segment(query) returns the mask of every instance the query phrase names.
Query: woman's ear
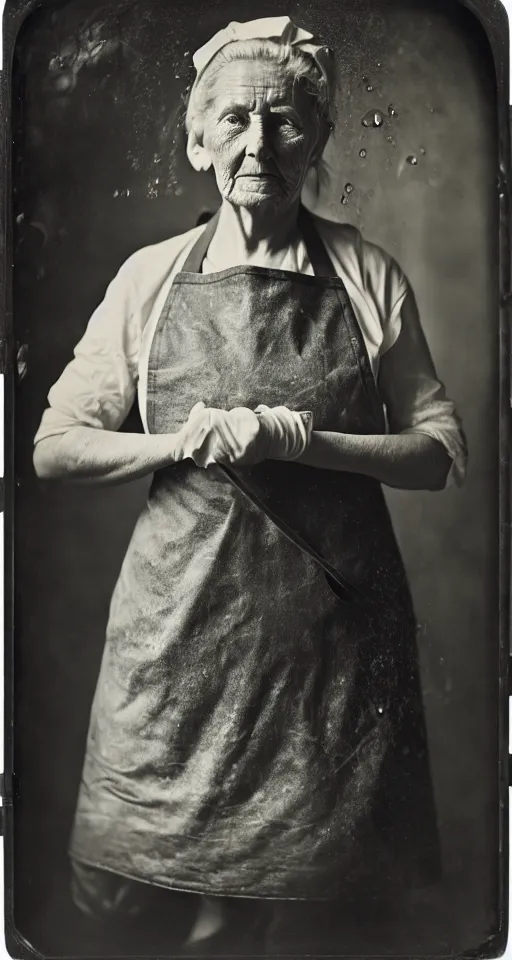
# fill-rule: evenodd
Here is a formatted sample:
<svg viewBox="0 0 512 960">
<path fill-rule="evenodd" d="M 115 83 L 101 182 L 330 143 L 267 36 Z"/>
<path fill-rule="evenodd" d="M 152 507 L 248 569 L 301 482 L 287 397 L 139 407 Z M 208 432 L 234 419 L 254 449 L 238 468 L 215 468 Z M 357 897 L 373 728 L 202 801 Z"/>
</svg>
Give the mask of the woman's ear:
<svg viewBox="0 0 512 960">
<path fill-rule="evenodd" d="M 195 132 L 191 130 L 188 135 L 187 144 L 187 156 L 194 169 L 199 172 L 209 170 L 212 165 L 212 161 L 209 152 L 198 139 Z"/>
</svg>

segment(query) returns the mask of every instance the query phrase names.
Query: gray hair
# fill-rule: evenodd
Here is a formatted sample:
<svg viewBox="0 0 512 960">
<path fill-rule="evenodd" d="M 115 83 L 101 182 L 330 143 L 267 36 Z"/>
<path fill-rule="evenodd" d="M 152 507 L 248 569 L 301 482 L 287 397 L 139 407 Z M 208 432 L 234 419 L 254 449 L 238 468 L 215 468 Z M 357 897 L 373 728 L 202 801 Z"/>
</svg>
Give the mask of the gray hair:
<svg viewBox="0 0 512 960">
<path fill-rule="evenodd" d="M 332 127 L 332 116 L 336 85 L 334 58 L 330 60 L 331 75 L 326 78 L 315 61 L 312 55 L 295 46 L 267 39 L 257 39 L 235 40 L 221 48 L 192 86 L 189 97 L 185 120 L 187 134 L 193 132 L 198 141 L 202 140 L 204 115 L 213 100 L 213 82 L 224 64 L 239 60 L 257 60 L 279 64 L 287 68 L 294 82 L 303 84 L 314 99 L 320 124 Z"/>
</svg>

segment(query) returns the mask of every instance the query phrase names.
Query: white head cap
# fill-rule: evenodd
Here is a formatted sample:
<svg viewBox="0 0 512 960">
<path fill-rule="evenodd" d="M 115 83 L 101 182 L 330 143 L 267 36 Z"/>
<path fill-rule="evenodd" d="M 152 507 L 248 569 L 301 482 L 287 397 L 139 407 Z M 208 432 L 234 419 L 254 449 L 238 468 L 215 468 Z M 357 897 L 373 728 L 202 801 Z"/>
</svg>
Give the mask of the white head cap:
<svg viewBox="0 0 512 960">
<path fill-rule="evenodd" d="M 196 72 L 196 83 L 207 66 L 219 51 L 225 46 L 233 41 L 255 39 L 267 39 L 276 41 L 287 45 L 296 47 L 308 54 L 315 60 L 329 88 L 332 82 L 332 51 L 326 46 L 312 42 L 313 34 L 293 24 L 288 16 L 262 18 L 246 22 L 230 22 L 226 28 L 220 30 L 204 45 L 193 54 L 193 61 Z"/>
</svg>

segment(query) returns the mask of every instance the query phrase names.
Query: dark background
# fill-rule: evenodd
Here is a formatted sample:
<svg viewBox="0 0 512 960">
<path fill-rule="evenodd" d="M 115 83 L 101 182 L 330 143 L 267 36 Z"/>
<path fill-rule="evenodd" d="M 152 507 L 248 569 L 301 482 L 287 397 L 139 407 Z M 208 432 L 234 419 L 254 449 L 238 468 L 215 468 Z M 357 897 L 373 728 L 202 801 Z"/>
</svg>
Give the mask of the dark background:
<svg viewBox="0 0 512 960">
<path fill-rule="evenodd" d="M 319 214 L 352 222 L 396 256 L 412 280 L 436 366 L 463 418 L 471 454 L 467 485 L 435 494 L 390 492 L 388 497 L 415 597 L 423 683 L 445 868 L 444 886 L 400 907 L 400 921 L 390 921 L 376 946 L 364 925 L 329 946 L 331 952 L 460 953 L 477 947 L 497 931 L 498 837 L 498 664 L 497 585 L 498 355 L 497 140 L 493 67 L 484 35 L 473 16 L 453 3 L 314 0 L 310 2 L 258 2 L 141 0 L 104 3 L 77 0 L 31 14 L 17 38 L 14 66 L 14 323 L 19 350 L 19 376 L 16 390 L 15 615 L 15 917 L 18 928 L 41 952 L 52 955 L 103 952 L 69 914 L 66 850 L 111 592 L 147 485 L 135 483 L 106 490 L 47 484 L 34 478 L 30 451 L 49 388 L 60 373 L 117 267 L 135 249 L 189 229 L 205 209 L 215 210 L 218 202 L 213 178 L 193 173 L 185 158 L 182 120 L 187 89 L 192 79 L 191 53 L 229 20 L 286 14 L 321 37 L 338 52 L 340 87 L 337 132 L 326 153 L 331 178 L 316 206 Z M 370 108 L 381 110 L 385 121 L 376 129 L 360 122 Z M 347 182 L 354 186 L 342 205 Z"/>
</svg>

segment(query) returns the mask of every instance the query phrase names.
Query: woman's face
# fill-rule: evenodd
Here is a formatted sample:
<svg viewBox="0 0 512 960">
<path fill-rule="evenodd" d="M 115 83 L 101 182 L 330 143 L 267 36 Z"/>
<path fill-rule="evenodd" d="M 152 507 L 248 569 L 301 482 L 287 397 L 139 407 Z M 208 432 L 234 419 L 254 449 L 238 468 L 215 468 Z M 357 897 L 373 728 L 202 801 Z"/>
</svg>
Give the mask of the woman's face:
<svg viewBox="0 0 512 960">
<path fill-rule="evenodd" d="M 204 117 L 203 147 L 212 163 L 221 196 L 234 205 L 249 208 L 271 205 L 273 211 L 284 211 L 299 197 L 308 170 L 319 151 L 320 126 L 313 98 L 306 91 L 303 84 L 295 82 L 286 67 L 270 62 L 241 60 L 225 63 L 216 76 L 212 91 L 212 98 Z"/>
</svg>

